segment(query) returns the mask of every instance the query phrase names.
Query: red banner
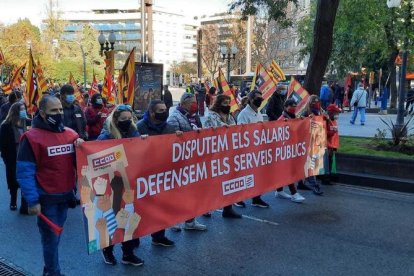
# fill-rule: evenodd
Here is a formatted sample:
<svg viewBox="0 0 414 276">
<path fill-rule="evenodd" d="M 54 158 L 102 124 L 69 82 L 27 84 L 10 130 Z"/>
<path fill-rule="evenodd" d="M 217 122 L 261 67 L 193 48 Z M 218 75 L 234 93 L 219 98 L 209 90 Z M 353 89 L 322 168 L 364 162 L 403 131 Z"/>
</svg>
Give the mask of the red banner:
<svg viewBox="0 0 414 276">
<path fill-rule="evenodd" d="M 143 138 L 87 142 L 77 148 L 77 162 L 82 204 L 88 231 L 88 252 L 93 252 L 109 245 L 146 235 L 235 202 L 253 197 L 312 175 L 324 173 L 324 159 L 326 147 L 326 133 L 323 119 L 318 117 L 313 119 L 298 119 L 287 121 L 279 121 L 202 130 L 198 132 L 189 132 L 179 136 L 175 134 Z"/>
</svg>

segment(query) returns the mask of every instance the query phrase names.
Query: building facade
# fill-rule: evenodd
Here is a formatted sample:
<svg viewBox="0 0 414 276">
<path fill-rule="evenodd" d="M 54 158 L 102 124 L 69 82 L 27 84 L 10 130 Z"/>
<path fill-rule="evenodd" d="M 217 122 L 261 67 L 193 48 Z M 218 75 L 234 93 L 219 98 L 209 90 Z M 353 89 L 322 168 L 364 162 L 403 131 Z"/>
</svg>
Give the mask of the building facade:
<svg viewBox="0 0 414 276">
<path fill-rule="evenodd" d="M 268 34 L 271 39 L 269 39 L 270 47 L 274 49 L 275 59 L 286 75 L 305 75 L 309 59 L 307 56 L 302 60 L 299 53 L 303 46 L 299 43 L 298 22 L 305 16 L 309 15 L 310 11 L 310 0 L 299 0 L 297 7 L 290 3 L 288 7 L 287 16 L 293 20 L 293 25 L 289 28 L 282 28 L 274 22 L 270 22 L 268 29 Z"/>
<path fill-rule="evenodd" d="M 63 39 L 70 40 L 76 40 L 78 34 L 82 29 L 85 24 L 89 24 L 99 32 L 102 32 L 107 37 L 112 30 L 117 38 L 115 45 L 115 69 L 121 69 L 131 50 L 136 46 L 136 61 L 141 61 L 141 55 L 142 32 L 141 25 L 141 13 L 139 5 L 134 1 L 129 2 L 115 3 L 96 9 L 73 11 L 64 11 L 62 16 L 66 23 Z M 198 27 L 195 21 L 187 19 L 183 14 L 172 12 L 161 7 L 153 6 L 151 12 L 151 16 L 146 16 L 146 49 L 151 51 L 148 55 L 147 61 L 157 63 L 162 63 L 164 68 L 164 82 L 167 82 L 166 77 L 169 73 L 172 64 L 184 61 L 195 62 L 197 58 L 197 31 Z M 151 22 L 147 21 L 151 18 Z"/>
</svg>

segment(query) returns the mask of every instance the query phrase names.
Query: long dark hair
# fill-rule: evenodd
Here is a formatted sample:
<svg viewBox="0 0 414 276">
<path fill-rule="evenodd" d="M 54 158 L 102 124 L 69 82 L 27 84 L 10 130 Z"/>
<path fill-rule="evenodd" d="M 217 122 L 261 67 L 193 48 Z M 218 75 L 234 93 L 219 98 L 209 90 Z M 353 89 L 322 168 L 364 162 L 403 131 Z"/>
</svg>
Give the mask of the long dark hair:
<svg viewBox="0 0 414 276">
<path fill-rule="evenodd" d="M 222 94 L 217 96 L 213 105 L 210 110 L 219 113 L 220 111 L 220 107 L 224 101 L 229 100 L 229 101 L 231 100 L 230 96 Z"/>
<path fill-rule="evenodd" d="M 19 122 L 23 122 L 24 125 L 25 121 L 20 118 L 20 110 L 21 106 L 24 106 L 24 104 L 20 102 L 15 102 L 17 103 L 12 104 L 10 108 L 7 116 L 4 122 L 4 123 L 8 123 L 12 125 L 12 126 L 16 126 Z"/>
</svg>

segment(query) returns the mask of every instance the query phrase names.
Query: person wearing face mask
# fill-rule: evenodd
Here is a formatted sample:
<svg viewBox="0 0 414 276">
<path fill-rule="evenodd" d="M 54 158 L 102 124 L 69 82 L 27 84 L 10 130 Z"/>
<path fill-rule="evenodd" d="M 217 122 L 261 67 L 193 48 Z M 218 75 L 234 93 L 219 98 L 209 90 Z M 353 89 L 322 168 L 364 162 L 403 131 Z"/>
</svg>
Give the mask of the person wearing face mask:
<svg viewBox="0 0 414 276">
<path fill-rule="evenodd" d="M 325 175 L 322 179 L 322 184 L 330 185 L 333 177 L 332 169 L 333 159 L 335 153 L 339 147 L 339 138 L 338 125 L 337 121 L 341 112 L 340 108 L 334 104 L 330 104 L 327 108 L 327 112 L 330 120 L 327 120 L 327 141 L 329 161 L 329 173 Z"/>
<path fill-rule="evenodd" d="M 232 125 L 236 125 L 235 119 L 230 113 L 231 106 L 230 105 L 231 98 L 227 95 L 222 95 L 217 96 L 213 105 L 210 110 L 205 122 L 203 123 L 204 128 L 227 127 Z M 232 205 L 228 205 L 223 208 L 222 217 L 225 218 L 242 218 L 242 216 L 233 210 Z"/>
<path fill-rule="evenodd" d="M 108 116 L 109 111 L 104 105 L 102 97 L 98 92 L 91 97 L 91 105 L 86 108 L 85 113 L 86 120 L 87 124 L 88 140 L 96 140 L 100 133 L 103 127 L 105 121 Z"/>
<path fill-rule="evenodd" d="M 120 104 L 113 110 L 106 120 L 100 135 L 98 136 L 97 140 L 102 140 L 117 139 L 139 137 L 140 135 L 136 126 L 136 118 L 130 105 Z M 122 263 L 127 265 L 140 266 L 144 265 L 144 261 L 134 255 L 134 248 L 139 246 L 140 242 L 139 238 L 137 239 L 129 240 L 122 243 L 122 253 L 123 251 Z M 118 181 L 115 176 L 111 181 L 112 197 L 112 208 L 114 212 L 115 217 L 121 208 L 122 189 L 125 183 Z M 102 249 L 102 255 L 105 263 L 109 265 L 116 265 L 117 261 L 113 253 L 113 245 Z M 126 205 L 124 209 L 127 209 Z"/>
<path fill-rule="evenodd" d="M 319 97 L 316 95 L 311 95 L 308 100 L 307 104 L 304 109 L 301 115 L 303 117 L 307 117 L 323 115 L 326 116 L 321 108 L 321 103 Z M 321 189 L 320 185 L 317 181 L 315 176 L 310 176 L 305 179 L 305 181 L 301 180 L 298 185 L 298 189 L 307 190 L 312 190 L 315 195 L 323 195 L 323 191 Z"/>
<path fill-rule="evenodd" d="M 277 87 L 277 88 L 270 98 L 266 109 L 266 114 L 268 115 L 269 121 L 273 121 L 278 120 L 284 110 L 284 103 L 286 99 L 286 93 L 287 89 L 286 85 L 281 85 Z"/>
<path fill-rule="evenodd" d="M 237 118 L 237 124 L 247 124 L 258 123 L 263 122 L 263 117 L 259 110 L 259 109 L 262 104 L 263 100 L 262 93 L 257 90 L 252 90 L 248 95 L 249 100 L 248 104 L 240 113 Z M 252 198 L 252 205 L 257 207 L 264 208 L 268 208 L 269 204 L 262 200 L 260 195 Z M 235 206 L 244 208 L 246 207 L 245 202 L 241 201 L 235 204 Z"/>
<path fill-rule="evenodd" d="M 299 203 L 303 202 L 305 199 L 303 196 L 298 193 L 296 187 L 294 183 L 288 185 L 291 195 L 290 195 L 283 191 L 283 187 L 278 188 L 275 194 L 276 197 L 284 199 L 290 199 L 292 202 Z M 296 118 L 296 109 L 297 105 L 295 101 L 293 99 L 289 99 L 285 101 L 284 105 L 284 109 L 281 115 L 278 120 L 282 120 L 285 121 Z"/>
<path fill-rule="evenodd" d="M 24 197 L 28 204 L 28 214 L 33 215 L 42 214 L 58 226 L 63 227 L 67 217 L 68 208 L 76 208 L 76 200 L 73 192 L 76 180 L 76 168 L 75 147 L 83 142 L 77 133 L 71 129 L 63 126 L 63 107 L 58 98 L 51 96 L 43 96 L 39 103 L 39 111 L 33 120 L 31 129 L 23 134 L 20 143 L 17 159 L 17 179 Z M 38 218 L 37 223 L 41 237 L 43 252 L 44 264 L 43 275 L 61 275 L 58 256 L 58 248 L 60 239 L 42 219 Z"/>
<path fill-rule="evenodd" d="M 187 132 L 203 128 L 199 117 L 197 114 L 197 103 L 195 95 L 190 93 L 185 92 L 181 97 L 179 105 L 172 113 L 168 118 L 167 121 L 168 124 L 172 125 L 175 131 Z M 207 229 L 207 227 L 199 222 L 194 218 L 193 219 L 187 220 L 184 225 L 184 229 L 189 230 L 194 230 L 203 231 Z M 181 226 L 178 224 L 170 228 L 174 231 L 181 231 Z"/>
<path fill-rule="evenodd" d="M 10 108 L 7 116 L 5 120 L 1 125 L 0 132 L 0 146 L 1 156 L 4 162 L 6 169 L 6 175 L 7 183 L 10 194 L 10 210 L 14 211 L 17 210 L 17 194 L 19 186 L 16 176 L 16 164 L 19 141 L 22 134 L 27 131 L 27 125 L 30 125 L 30 121 L 27 116 L 26 110 L 24 104 L 17 102 L 10 106 Z M 27 204 L 23 197 L 22 197 L 20 213 L 27 214 Z"/>
<path fill-rule="evenodd" d="M 80 107 L 75 102 L 76 99 L 74 93 L 74 89 L 71 85 L 67 84 L 61 87 L 60 92 L 60 99 L 62 103 L 64 115 L 63 116 L 63 125 L 72 129 L 77 132 L 82 139 L 87 140 L 86 123 L 85 115 Z"/>
<path fill-rule="evenodd" d="M 144 113 L 144 117 L 138 122 L 137 127 L 138 130 L 141 135 L 148 135 L 150 136 L 177 133 L 175 134 L 180 135 L 183 133 L 180 131 L 176 131 L 173 126 L 166 122 L 169 114 L 167 106 L 163 101 L 159 100 L 152 100 L 149 104 L 148 110 Z M 157 232 L 152 234 L 152 244 L 166 247 L 174 245 L 174 242 L 168 239 L 165 235 L 165 230 L 161 230 Z"/>
</svg>

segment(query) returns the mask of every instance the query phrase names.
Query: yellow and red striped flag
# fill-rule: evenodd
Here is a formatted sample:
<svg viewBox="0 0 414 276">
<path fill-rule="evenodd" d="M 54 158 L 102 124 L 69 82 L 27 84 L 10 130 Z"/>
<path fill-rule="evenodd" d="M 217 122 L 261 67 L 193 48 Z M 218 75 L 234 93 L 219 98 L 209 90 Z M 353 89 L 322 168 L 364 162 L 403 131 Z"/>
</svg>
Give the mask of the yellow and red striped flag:
<svg viewBox="0 0 414 276">
<path fill-rule="evenodd" d="M 124 87 L 126 90 L 126 88 L 123 81 L 124 79 L 123 73 L 124 75 L 124 73 L 122 69 L 119 72 L 119 76 L 118 74 L 116 89 L 117 87 L 117 96 L 116 98 L 117 104 L 123 104 L 125 101 L 126 103 L 124 92 Z"/>
<path fill-rule="evenodd" d="M 134 99 L 135 93 L 135 46 L 130 53 L 121 72 L 122 72 L 122 90 L 117 92 L 122 94 L 122 98 L 124 99 L 124 103 L 133 106 Z"/>
<path fill-rule="evenodd" d="M 23 78 L 23 74 L 26 64 L 25 62 L 24 64 L 19 67 L 16 68 L 10 76 L 9 79 L 9 83 L 2 86 L 2 88 L 3 92 L 7 95 L 11 93 L 13 88 L 16 86 L 19 86 L 22 82 Z"/>
<path fill-rule="evenodd" d="M 69 80 L 69 84 L 73 87 L 74 91 L 74 94 L 76 99 L 79 104 L 83 102 L 83 98 L 81 93 L 78 87 L 77 83 L 74 78 L 71 72 L 70 73 Z"/>
<path fill-rule="evenodd" d="M 219 75 L 217 79 L 218 85 L 219 90 L 225 95 L 227 95 L 231 97 L 230 104 L 231 108 L 230 112 L 232 112 L 236 111 L 239 107 L 239 106 L 236 99 L 234 94 L 232 92 L 222 71 L 220 67 L 219 69 Z"/>
<path fill-rule="evenodd" d="M 259 63 L 258 63 L 256 67 L 256 73 L 253 80 L 251 90 L 255 88 L 262 93 L 262 96 L 264 100 L 263 104 L 262 104 L 260 109 L 261 109 L 266 106 L 266 103 L 276 90 L 277 86 L 277 81 L 273 78 L 271 76 L 265 68 Z"/>
<path fill-rule="evenodd" d="M 113 83 L 111 71 L 109 66 L 108 65 L 105 71 L 104 82 L 102 90 L 102 97 L 106 98 L 108 103 L 111 104 L 115 104 L 115 98 L 113 94 Z"/>
<path fill-rule="evenodd" d="M 0 65 L 4 64 L 5 62 L 5 58 L 3 53 L 0 47 Z"/>
<path fill-rule="evenodd" d="M 291 81 L 288 90 L 287 99 L 291 98 L 292 99 L 296 102 L 297 106 L 296 111 L 296 115 L 300 115 L 304 109 L 307 103 L 309 96 L 309 94 L 306 89 L 304 89 L 298 81 L 293 77 L 292 76 Z"/>
<path fill-rule="evenodd" d="M 38 92 L 38 99 L 40 99 L 42 97 L 43 93 L 47 91 L 48 87 L 48 85 L 44 76 L 42 68 L 40 62 L 39 58 L 36 66 L 35 71 L 35 72 L 37 76 Z"/>
<path fill-rule="evenodd" d="M 286 80 L 286 77 L 283 71 L 280 67 L 276 62 L 275 60 L 272 60 L 272 62 L 270 66 L 269 71 L 272 75 L 278 82 L 284 80 Z"/>
<path fill-rule="evenodd" d="M 91 98 L 94 94 L 99 93 L 98 84 L 95 73 L 93 71 L 93 80 L 91 84 L 91 87 L 88 92 L 88 93 Z"/>
<path fill-rule="evenodd" d="M 26 78 L 26 87 L 25 91 L 24 96 L 27 107 L 28 113 L 33 115 L 36 110 L 35 106 L 39 98 L 39 92 L 36 73 L 36 65 L 34 61 L 31 49 L 29 51 L 29 60 Z"/>
</svg>

